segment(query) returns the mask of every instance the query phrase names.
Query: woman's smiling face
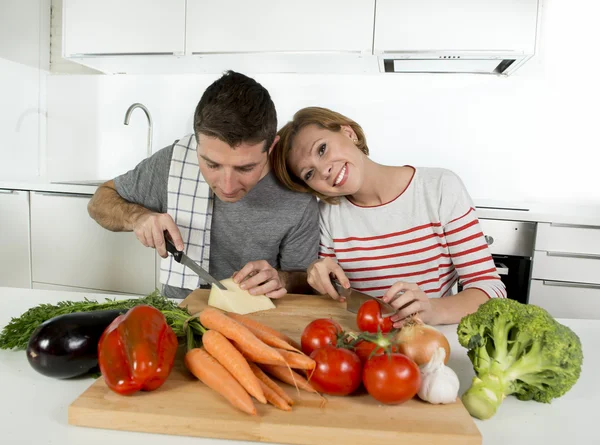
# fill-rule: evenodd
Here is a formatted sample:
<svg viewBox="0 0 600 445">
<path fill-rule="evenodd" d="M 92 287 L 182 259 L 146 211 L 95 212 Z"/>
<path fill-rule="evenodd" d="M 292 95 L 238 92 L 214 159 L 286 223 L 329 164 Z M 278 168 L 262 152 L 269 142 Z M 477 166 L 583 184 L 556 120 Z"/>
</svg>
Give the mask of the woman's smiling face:
<svg viewBox="0 0 600 445">
<path fill-rule="evenodd" d="M 360 188 L 364 179 L 364 155 L 355 144 L 356 135 L 350 126 L 342 126 L 340 131 L 334 132 L 315 125 L 307 125 L 301 129 L 294 138 L 289 155 L 289 165 L 293 173 L 312 189 L 326 196 L 345 196 L 355 194 Z"/>
</svg>

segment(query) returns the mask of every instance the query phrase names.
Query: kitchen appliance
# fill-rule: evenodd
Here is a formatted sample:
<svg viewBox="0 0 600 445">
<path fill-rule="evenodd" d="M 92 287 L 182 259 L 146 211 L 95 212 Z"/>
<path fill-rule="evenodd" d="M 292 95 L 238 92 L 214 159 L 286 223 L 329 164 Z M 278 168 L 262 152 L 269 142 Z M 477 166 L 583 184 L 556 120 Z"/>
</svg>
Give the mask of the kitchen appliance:
<svg viewBox="0 0 600 445">
<path fill-rule="evenodd" d="M 508 298 L 524 303 L 529 303 L 529 291 L 536 227 L 536 222 L 489 219 L 478 219 L 502 282 L 505 284 Z"/>
<path fill-rule="evenodd" d="M 540 11 L 539 0 L 522 0 L 517 2 L 502 0 L 489 0 L 482 2 L 466 0 L 377 0 L 374 37 L 374 54 L 378 56 L 379 70 L 386 73 L 460 73 L 510 75 L 535 54 L 537 24 Z"/>
<path fill-rule="evenodd" d="M 351 288 L 345 289 L 337 279 L 331 279 L 332 283 L 338 294 L 346 299 L 347 306 L 347 310 L 353 313 L 358 313 L 360 307 L 365 301 L 374 300 L 379 304 L 382 316 L 385 317 L 393 315 L 396 311 L 394 307 L 380 299 L 361 292 Z"/>
<path fill-rule="evenodd" d="M 227 290 L 227 288 L 219 281 L 212 276 L 194 261 L 184 253 L 178 250 L 168 236 L 165 233 L 165 237 L 166 247 L 167 251 L 171 253 L 176 261 L 191 269 L 193 271 L 201 278 L 209 283 L 211 283 L 223 290 Z"/>
</svg>

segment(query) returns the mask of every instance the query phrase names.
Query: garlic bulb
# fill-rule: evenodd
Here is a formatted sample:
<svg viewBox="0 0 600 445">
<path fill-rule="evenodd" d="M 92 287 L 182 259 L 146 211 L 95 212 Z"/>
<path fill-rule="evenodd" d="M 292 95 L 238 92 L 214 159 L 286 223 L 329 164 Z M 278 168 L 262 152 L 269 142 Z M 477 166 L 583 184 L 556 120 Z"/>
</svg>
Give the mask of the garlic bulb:
<svg viewBox="0 0 600 445">
<path fill-rule="evenodd" d="M 454 403 L 457 397 L 460 384 L 456 373 L 450 368 L 444 364 L 445 356 L 445 349 L 440 346 L 433 354 L 429 362 L 420 367 L 422 381 L 418 396 L 423 400 L 433 404 L 443 404 Z"/>
</svg>

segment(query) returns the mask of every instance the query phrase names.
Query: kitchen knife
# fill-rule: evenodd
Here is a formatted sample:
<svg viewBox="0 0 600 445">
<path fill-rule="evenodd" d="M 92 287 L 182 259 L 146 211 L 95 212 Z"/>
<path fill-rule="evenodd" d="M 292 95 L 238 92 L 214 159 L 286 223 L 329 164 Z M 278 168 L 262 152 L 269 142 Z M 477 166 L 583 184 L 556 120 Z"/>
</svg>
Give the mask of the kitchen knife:
<svg viewBox="0 0 600 445">
<path fill-rule="evenodd" d="M 347 310 L 353 313 L 357 313 L 361 305 L 365 302 L 371 300 L 377 301 L 380 306 L 381 313 L 383 317 L 387 317 L 396 313 L 396 309 L 388 303 L 384 302 L 381 298 L 374 297 L 351 288 L 345 289 L 338 280 L 334 278 L 331 281 L 338 294 L 346 299 L 347 305 Z"/>
<path fill-rule="evenodd" d="M 227 290 L 227 288 L 219 281 L 212 276 L 207 272 L 199 265 L 184 253 L 178 250 L 168 236 L 165 233 L 165 237 L 166 247 L 167 251 L 171 253 L 176 261 L 181 264 L 189 268 L 197 274 L 201 278 L 209 283 L 215 284 L 218 287 L 223 290 Z"/>
</svg>

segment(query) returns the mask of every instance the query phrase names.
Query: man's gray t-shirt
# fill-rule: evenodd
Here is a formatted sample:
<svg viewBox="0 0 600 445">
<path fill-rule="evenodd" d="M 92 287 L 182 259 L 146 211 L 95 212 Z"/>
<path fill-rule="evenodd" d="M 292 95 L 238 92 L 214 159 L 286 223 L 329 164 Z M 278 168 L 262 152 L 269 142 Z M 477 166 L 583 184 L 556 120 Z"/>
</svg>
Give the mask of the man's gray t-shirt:
<svg viewBox="0 0 600 445">
<path fill-rule="evenodd" d="M 271 171 L 240 200 L 234 203 L 222 202 L 215 196 L 211 227 L 209 273 L 219 280 L 229 277 L 250 261 L 265 260 L 276 269 L 290 271 L 305 271 L 312 261 L 317 260 L 319 239 L 318 208 L 316 199 L 312 195 L 290 191 L 278 182 Z M 168 146 L 141 162 L 132 170 L 114 179 L 116 190 L 124 199 L 160 213 L 167 213 L 168 178 L 173 146 Z M 191 290 L 163 285 L 163 292 L 167 297 L 185 298 Z"/>
</svg>

